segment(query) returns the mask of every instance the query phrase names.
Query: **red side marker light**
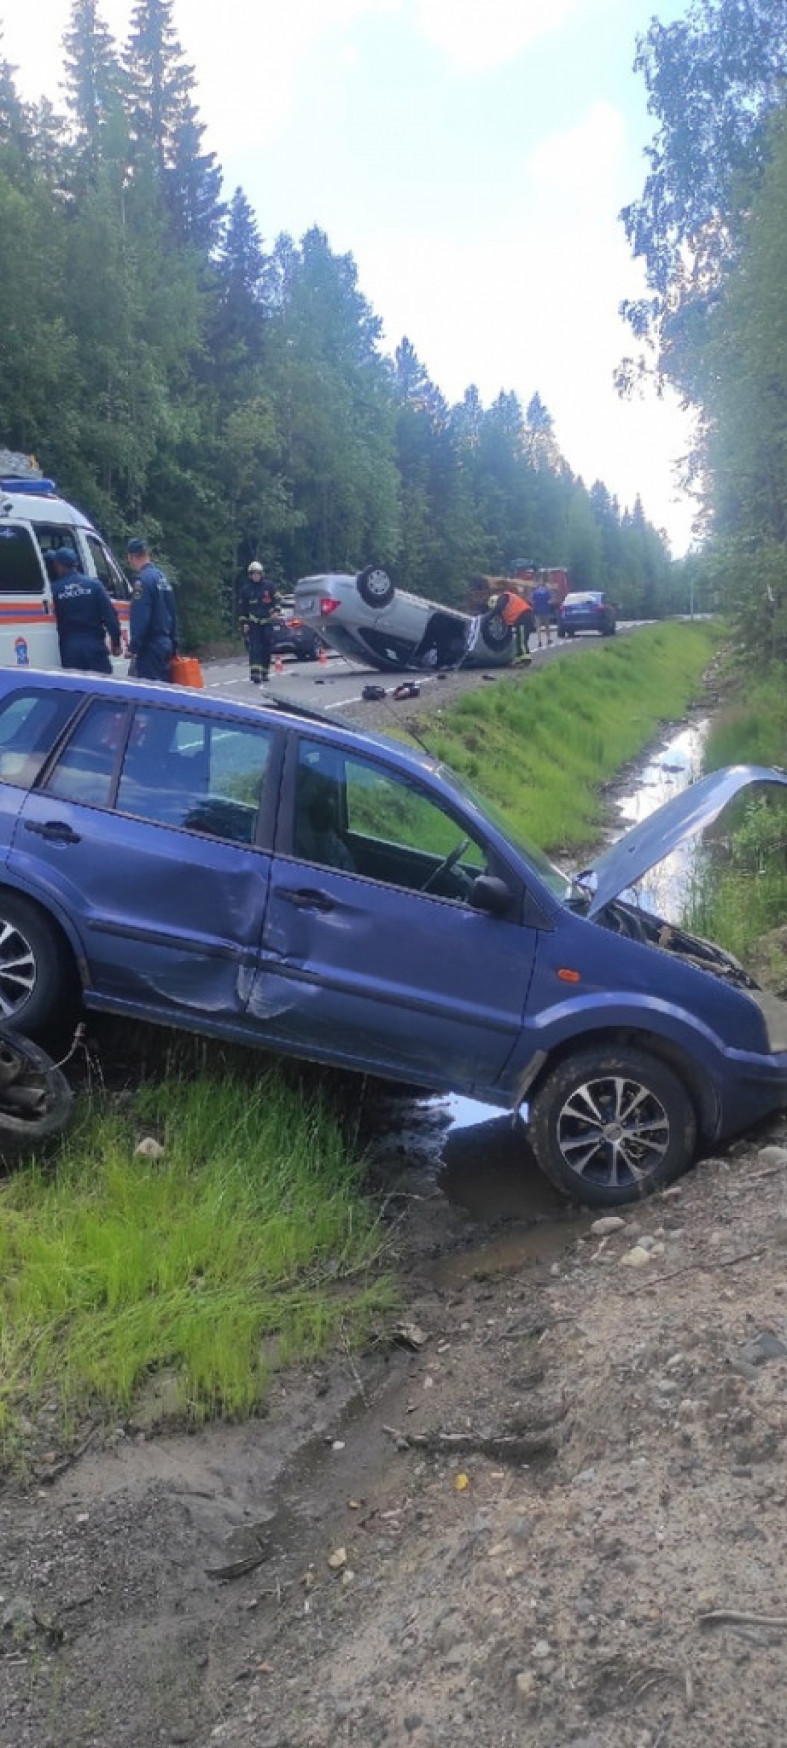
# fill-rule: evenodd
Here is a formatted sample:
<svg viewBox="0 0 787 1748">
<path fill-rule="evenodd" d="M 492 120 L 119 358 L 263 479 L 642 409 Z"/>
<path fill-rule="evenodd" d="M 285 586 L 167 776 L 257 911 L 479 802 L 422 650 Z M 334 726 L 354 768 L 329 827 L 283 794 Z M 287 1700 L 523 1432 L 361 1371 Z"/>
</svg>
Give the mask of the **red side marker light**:
<svg viewBox="0 0 787 1748">
<path fill-rule="evenodd" d="M 340 603 L 337 599 L 329 597 L 324 597 L 320 599 L 320 612 L 321 616 L 328 616 L 334 612 L 339 608 Z"/>
<path fill-rule="evenodd" d="M 568 968 L 559 968 L 557 972 L 558 979 L 570 983 L 579 983 L 581 980 L 581 974 L 575 970 Z"/>
</svg>

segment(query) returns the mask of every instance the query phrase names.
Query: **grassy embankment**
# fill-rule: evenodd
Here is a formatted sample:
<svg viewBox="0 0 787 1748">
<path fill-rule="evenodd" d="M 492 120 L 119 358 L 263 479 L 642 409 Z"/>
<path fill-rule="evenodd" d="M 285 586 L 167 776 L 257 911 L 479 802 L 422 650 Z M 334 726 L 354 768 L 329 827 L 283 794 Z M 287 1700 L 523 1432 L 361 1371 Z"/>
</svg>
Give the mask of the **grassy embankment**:
<svg viewBox="0 0 787 1748">
<path fill-rule="evenodd" d="M 0 1445 L 9 1451 L 18 1437 L 20 1411 L 37 1427 L 43 1412 L 48 1440 L 84 1413 L 125 1413 L 147 1381 L 166 1371 L 168 1402 L 194 1418 L 254 1411 L 272 1366 L 362 1339 L 391 1290 L 370 1266 L 379 1251 L 378 1235 L 349 1149 L 328 1109 L 294 1089 L 286 1076 L 266 1067 L 246 1083 L 211 1074 L 178 1076 L 164 1065 L 162 1083 L 143 1090 L 119 1112 L 102 1099 L 84 1100 L 75 1127 L 54 1166 L 22 1168 L 0 1187 Z M 602 815 L 596 787 L 645 746 L 662 722 L 680 719 L 719 640 L 711 626 L 655 627 L 528 675 L 521 685 L 482 686 L 428 729 L 433 748 L 492 796 L 533 839 L 552 849 L 579 845 L 597 835 Z M 134 1145 L 146 1131 L 160 1136 L 165 1150 L 160 1160 L 135 1157 Z"/>
<path fill-rule="evenodd" d="M 542 848 L 558 853 L 597 840 L 605 813 L 599 787 L 647 745 L 663 723 L 681 721 L 688 703 L 701 694 L 701 676 L 720 644 L 719 626 L 699 623 L 659 625 L 610 641 L 526 675 L 521 685 L 502 683 L 465 694 L 452 708 L 426 724 L 429 748 L 504 809 L 511 822 Z"/>
<path fill-rule="evenodd" d="M 695 895 L 690 921 L 700 932 L 725 944 L 766 984 L 782 991 L 787 985 L 787 798 L 783 791 L 742 797 L 725 840 L 724 853 L 712 859 L 701 891 Z M 762 676 L 743 679 L 726 709 L 713 721 L 704 761 L 708 770 L 734 763 L 787 766 L 787 690 L 783 669 Z"/>
<path fill-rule="evenodd" d="M 356 1346 L 392 1295 L 386 1282 L 373 1267 L 380 1239 L 337 1122 L 317 1097 L 307 1098 L 274 1069 L 264 1067 L 249 1084 L 216 1074 L 147 1086 L 120 1113 L 86 1100 L 53 1170 L 36 1165 L 16 1172 L 0 1188 L 0 1449 L 9 1456 L 19 1440 L 20 1411 L 36 1425 L 42 1409 L 50 1441 L 87 1411 L 124 1413 L 145 1381 L 165 1369 L 167 1405 L 198 1421 L 215 1413 L 248 1414 L 261 1399 L 272 1366 L 316 1355 L 340 1342 Z M 159 1136 L 165 1150 L 160 1158 L 135 1157 L 134 1147 L 144 1135 Z"/>
</svg>

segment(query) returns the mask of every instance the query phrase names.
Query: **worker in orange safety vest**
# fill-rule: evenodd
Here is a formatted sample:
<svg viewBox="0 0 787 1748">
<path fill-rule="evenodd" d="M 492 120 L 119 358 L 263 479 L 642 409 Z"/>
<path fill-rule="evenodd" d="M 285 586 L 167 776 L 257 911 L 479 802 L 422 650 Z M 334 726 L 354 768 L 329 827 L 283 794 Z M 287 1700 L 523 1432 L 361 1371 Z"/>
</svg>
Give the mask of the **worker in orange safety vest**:
<svg viewBox="0 0 787 1748">
<path fill-rule="evenodd" d="M 506 591 L 497 598 L 496 609 L 504 624 L 513 628 L 516 642 L 516 662 L 523 665 L 530 664 L 532 659 L 529 652 L 529 637 L 533 627 L 533 615 L 529 602 L 514 591 Z"/>
</svg>

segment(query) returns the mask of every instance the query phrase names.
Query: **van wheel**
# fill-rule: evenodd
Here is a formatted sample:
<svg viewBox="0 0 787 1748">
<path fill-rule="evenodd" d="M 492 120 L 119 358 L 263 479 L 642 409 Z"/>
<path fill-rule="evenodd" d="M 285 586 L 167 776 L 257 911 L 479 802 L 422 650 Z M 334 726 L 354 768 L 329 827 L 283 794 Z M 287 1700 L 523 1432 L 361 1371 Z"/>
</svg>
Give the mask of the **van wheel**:
<svg viewBox="0 0 787 1748">
<path fill-rule="evenodd" d="M 552 1182 L 574 1199 L 592 1206 L 610 1207 L 632 1202 L 672 1181 L 692 1163 L 696 1142 L 696 1117 L 687 1091 L 673 1071 L 643 1051 L 610 1048 L 580 1052 L 560 1063 L 544 1081 L 531 1100 L 529 1137 L 539 1165 Z"/>
<path fill-rule="evenodd" d="M 0 1024 L 24 1033 L 37 1033 L 57 1018 L 73 989 L 73 982 L 64 945 L 54 928 L 42 914 L 15 894 L 0 890 Z"/>
<path fill-rule="evenodd" d="M 394 598 L 395 588 L 393 583 L 385 570 L 379 567 L 369 566 L 357 575 L 356 585 L 361 598 L 367 606 L 379 609 L 389 605 Z"/>
</svg>

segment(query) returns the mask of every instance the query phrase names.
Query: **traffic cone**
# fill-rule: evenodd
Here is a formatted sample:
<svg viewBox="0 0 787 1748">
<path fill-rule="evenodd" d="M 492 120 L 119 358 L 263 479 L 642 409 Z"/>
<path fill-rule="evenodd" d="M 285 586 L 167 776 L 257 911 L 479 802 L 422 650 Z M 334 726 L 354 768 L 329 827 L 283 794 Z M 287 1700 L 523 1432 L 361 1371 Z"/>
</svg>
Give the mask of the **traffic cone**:
<svg viewBox="0 0 787 1748">
<path fill-rule="evenodd" d="M 282 673 L 284 670 L 283 662 L 280 654 L 276 654 L 274 662 L 274 672 L 278 674 Z"/>
<path fill-rule="evenodd" d="M 327 652 L 324 644 L 322 642 L 319 647 L 318 656 L 318 661 L 321 665 L 327 663 Z"/>
</svg>

